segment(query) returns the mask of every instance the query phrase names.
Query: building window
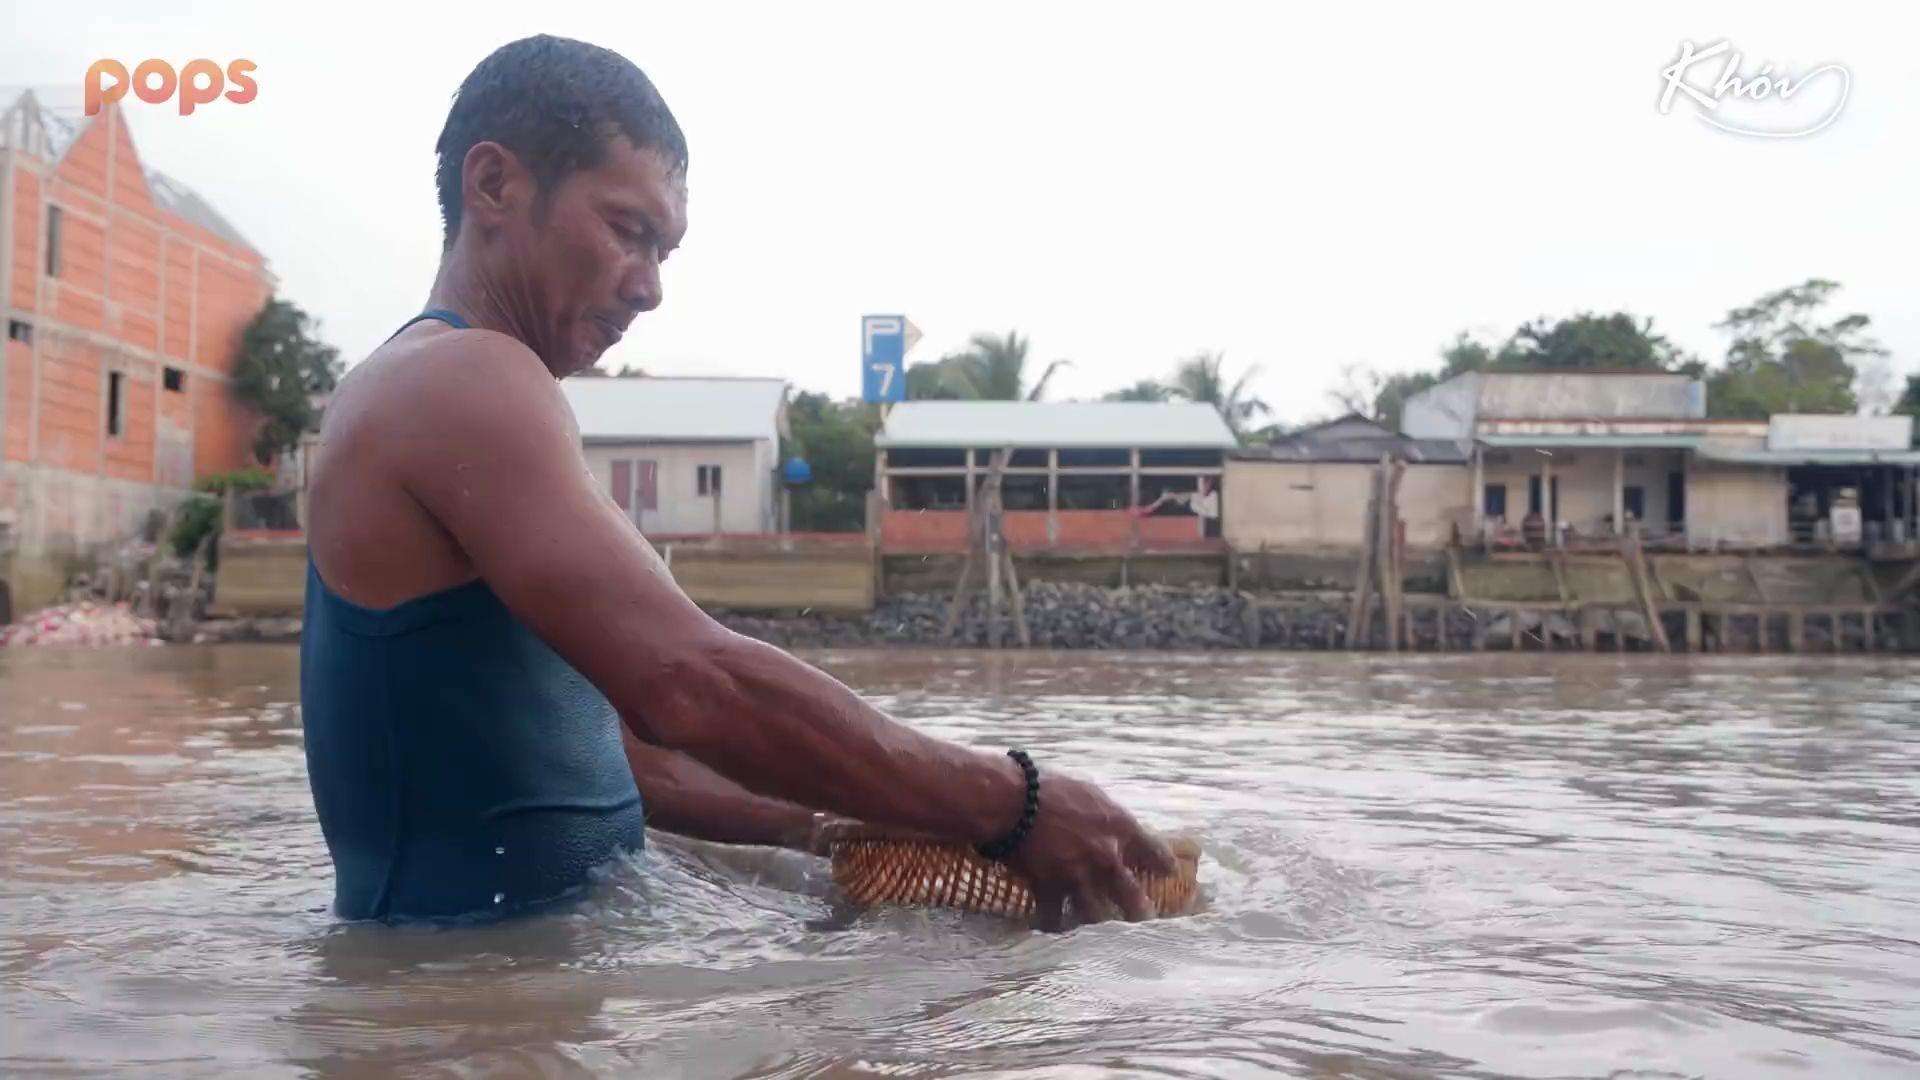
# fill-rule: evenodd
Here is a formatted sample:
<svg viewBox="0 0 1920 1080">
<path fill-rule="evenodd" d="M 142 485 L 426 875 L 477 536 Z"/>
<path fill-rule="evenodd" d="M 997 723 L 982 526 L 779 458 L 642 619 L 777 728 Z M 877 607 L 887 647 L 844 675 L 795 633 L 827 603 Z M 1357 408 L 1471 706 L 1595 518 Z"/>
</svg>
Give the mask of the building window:
<svg viewBox="0 0 1920 1080">
<path fill-rule="evenodd" d="M 892 505 L 897 510 L 956 510 L 967 506 L 966 483 L 964 476 L 911 476 L 892 478 Z"/>
<path fill-rule="evenodd" d="M 1058 465 L 1062 468 L 1110 468 L 1129 469 L 1132 463 L 1132 452 L 1127 449 L 1072 448 L 1058 451 Z"/>
<path fill-rule="evenodd" d="M 721 491 L 721 467 L 717 465 L 702 465 L 697 467 L 697 494 L 701 496 L 718 496 Z"/>
<path fill-rule="evenodd" d="M 1623 498 L 1624 510 L 1629 520 L 1640 521 L 1645 520 L 1645 488 L 1641 486 L 1624 486 L 1623 491 Z"/>
<path fill-rule="evenodd" d="M 1504 519 L 1507 513 L 1507 486 L 1503 483 L 1485 484 L 1483 496 L 1483 510 L 1486 517 Z"/>
<path fill-rule="evenodd" d="M 888 450 L 887 463 L 889 467 L 908 468 L 940 467 L 966 468 L 968 451 L 961 449 L 920 448 L 901 448 Z"/>
<path fill-rule="evenodd" d="M 8 327 L 8 336 L 9 340 L 19 341 L 30 345 L 33 341 L 33 327 L 31 323 L 21 320 L 9 320 Z"/>
<path fill-rule="evenodd" d="M 1123 510 L 1128 508 L 1130 495 L 1130 482 L 1128 476 L 1084 475 L 1070 475 L 1060 477 L 1057 501 L 1060 510 Z"/>
<path fill-rule="evenodd" d="M 119 437 L 123 432 L 122 403 L 123 405 L 124 372 L 113 371 L 108 374 L 107 433 L 110 437 Z"/>
<path fill-rule="evenodd" d="M 62 209 L 56 206 L 49 208 L 47 224 L 46 253 L 46 274 L 50 277 L 60 277 L 61 263 L 61 249 L 63 217 Z"/>
<path fill-rule="evenodd" d="M 165 391 L 179 393 L 184 391 L 184 382 L 185 374 L 180 368 L 166 367 L 163 372 L 163 384 Z"/>
</svg>

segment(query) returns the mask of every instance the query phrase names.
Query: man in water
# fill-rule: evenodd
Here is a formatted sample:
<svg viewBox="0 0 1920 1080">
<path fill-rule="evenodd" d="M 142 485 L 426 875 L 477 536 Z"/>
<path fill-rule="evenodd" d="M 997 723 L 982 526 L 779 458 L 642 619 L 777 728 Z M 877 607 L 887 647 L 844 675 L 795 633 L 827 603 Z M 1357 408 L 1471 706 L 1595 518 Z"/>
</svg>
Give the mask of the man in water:
<svg viewBox="0 0 1920 1080">
<path fill-rule="evenodd" d="M 972 843 L 1032 881 L 1044 920 L 1058 924 L 1066 900 L 1076 912 L 1145 917 L 1149 904 L 1129 865 L 1171 871 L 1168 851 L 1093 785 L 1034 767 L 1024 754 L 977 751 L 940 741 L 889 719 L 832 678 L 780 650 L 725 630 L 686 597 L 645 540 L 588 473 L 572 413 L 556 381 L 587 369 L 662 297 L 661 265 L 685 234 L 687 147 L 676 121 L 646 76 L 622 56 L 581 42 L 542 36 L 511 43 L 482 61 L 460 88 L 436 148 L 445 250 L 426 308 L 345 377 L 327 408 L 310 492 L 309 565 L 301 683 L 310 783 L 336 873 L 335 909 L 343 918 L 393 920 L 493 917 L 539 909 L 580 893 L 592 868 L 643 845 L 645 824 L 711 841 L 819 849 L 823 814 Z"/>
</svg>

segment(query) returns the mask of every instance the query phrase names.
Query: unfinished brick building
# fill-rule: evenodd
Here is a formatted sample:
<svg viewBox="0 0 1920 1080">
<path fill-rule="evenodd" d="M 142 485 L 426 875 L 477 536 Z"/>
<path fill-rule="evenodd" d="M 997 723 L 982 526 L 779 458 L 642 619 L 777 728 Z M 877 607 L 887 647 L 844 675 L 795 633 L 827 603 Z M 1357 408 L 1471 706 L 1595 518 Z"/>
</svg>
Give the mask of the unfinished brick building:
<svg viewBox="0 0 1920 1080">
<path fill-rule="evenodd" d="M 275 283 L 263 256 L 191 190 L 143 166 L 117 105 L 86 119 L 55 116 L 28 92 L 0 114 L 0 294 L 7 331 L 0 381 L 0 604 L 18 613 L 53 598 L 70 555 L 133 537 L 153 510 L 169 508 L 187 495 L 196 476 L 248 466 L 256 421 L 228 390 L 242 330 L 271 294 Z"/>
</svg>

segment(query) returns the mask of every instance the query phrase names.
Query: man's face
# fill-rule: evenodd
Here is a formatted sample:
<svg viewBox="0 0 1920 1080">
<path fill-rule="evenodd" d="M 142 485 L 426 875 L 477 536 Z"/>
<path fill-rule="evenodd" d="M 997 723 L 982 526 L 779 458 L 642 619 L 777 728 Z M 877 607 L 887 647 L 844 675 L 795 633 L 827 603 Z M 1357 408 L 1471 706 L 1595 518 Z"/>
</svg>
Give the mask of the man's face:
<svg viewBox="0 0 1920 1080">
<path fill-rule="evenodd" d="M 531 289 L 537 341 L 531 343 L 558 378 L 590 368 L 619 339 L 635 316 L 658 307 L 662 300 L 661 264 L 680 243 L 686 230 L 686 193 L 682 183 L 671 176 L 667 159 L 655 150 L 636 148 L 623 137 L 615 137 L 598 167 L 569 174 L 515 229 L 519 259 L 532 271 Z"/>
</svg>

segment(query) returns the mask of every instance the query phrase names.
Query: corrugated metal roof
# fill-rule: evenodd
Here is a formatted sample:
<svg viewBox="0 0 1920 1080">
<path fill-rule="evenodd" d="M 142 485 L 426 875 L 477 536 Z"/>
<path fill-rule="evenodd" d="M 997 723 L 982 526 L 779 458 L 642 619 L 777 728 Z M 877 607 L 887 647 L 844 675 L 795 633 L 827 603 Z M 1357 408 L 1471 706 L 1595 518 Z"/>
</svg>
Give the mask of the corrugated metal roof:
<svg viewBox="0 0 1920 1080">
<path fill-rule="evenodd" d="M 963 448 L 1232 448 L 1239 443 L 1216 409 L 1206 404 L 1183 402 L 1045 402 L 1041 401 L 909 401 L 894 406 L 875 442 L 878 447 Z"/>
<path fill-rule="evenodd" d="M 91 122 L 79 113 L 79 104 L 56 107 L 43 100 L 41 94 L 28 89 L 18 96 L 0 120 L 0 146 L 18 142 L 22 147 L 44 152 L 51 161 L 59 162 Z M 150 193 L 157 206 L 250 251 L 259 252 L 237 229 L 189 186 L 156 170 L 146 169 L 143 173 Z"/>
<path fill-rule="evenodd" d="M 1920 450 L 1823 449 L 1781 450 L 1713 447 L 1710 443 L 1698 447 L 1698 456 L 1703 459 L 1726 463 L 1781 466 L 1812 465 L 1920 465 Z"/>
<path fill-rule="evenodd" d="M 151 194 L 156 204 L 162 209 L 173 213 L 185 220 L 205 228 L 226 240 L 250 251 L 259 252 L 244 236 L 199 195 L 186 185 L 155 170 L 146 170 L 144 174 Z"/>
<path fill-rule="evenodd" d="M 572 408 L 584 441 L 733 442 L 779 438 L 779 412 L 788 386 L 781 379 L 629 377 L 574 377 L 560 383 Z"/>
</svg>

